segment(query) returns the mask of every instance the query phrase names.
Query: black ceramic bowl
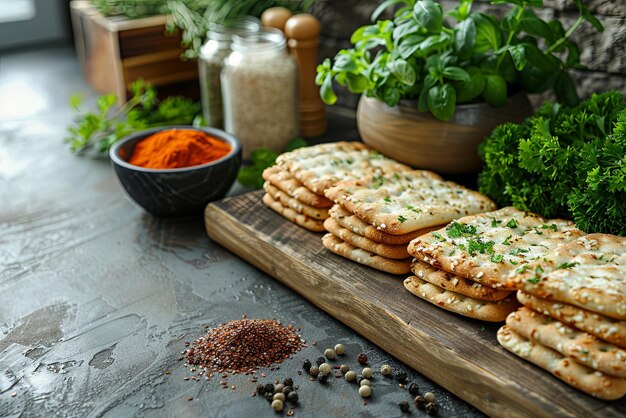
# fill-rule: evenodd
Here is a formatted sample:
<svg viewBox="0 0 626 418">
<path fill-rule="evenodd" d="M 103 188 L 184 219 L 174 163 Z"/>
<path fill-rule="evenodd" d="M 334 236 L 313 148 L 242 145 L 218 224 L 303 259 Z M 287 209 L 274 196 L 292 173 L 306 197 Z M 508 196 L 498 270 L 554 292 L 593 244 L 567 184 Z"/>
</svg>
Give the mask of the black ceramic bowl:
<svg viewBox="0 0 626 418">
<path fill-rule="evenodd" d="M 132 134 L 115 143 L 110 150 L 110 157 L 119 180 L 129 196 L 137 203 L 150 213 L 164 216 L 202 213 L 207 203 L 224 197 L 236 178 L 241 163 L 242 155 L 241 145 L 237 139 L 220 130 L 211 128 L 183 126 L 171 126 L 147 130 Z M 128 161 L 137 142 L 157 132 L 171 129 L 192 129 L 204 132 L 229 144 L 232 148 L 230 153 L 219 159 L 209 163 L 185 168 L 167 169 L 154 169 L 131 165 Z"/>
</svg>

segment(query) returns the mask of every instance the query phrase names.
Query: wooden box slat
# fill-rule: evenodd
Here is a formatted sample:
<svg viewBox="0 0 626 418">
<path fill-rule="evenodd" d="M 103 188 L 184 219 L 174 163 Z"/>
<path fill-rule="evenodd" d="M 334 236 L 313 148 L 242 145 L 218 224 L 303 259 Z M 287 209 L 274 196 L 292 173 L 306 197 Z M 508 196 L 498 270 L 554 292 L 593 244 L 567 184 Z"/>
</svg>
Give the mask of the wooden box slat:
<svg viewBox="0 0 626 418">
<path fill-rule="evenodd" d="M 498 326 L 458 316 L 440 309 L 413 296 L 403 288 L 402 277 L 386 274 L 351 262 L 325 250 L 320 239 L 322 235 L 309 232 L 289 222 L 264 206 L 261 201 L 261 192 L 254 192 L 211 204 L 205 210 L 205 223 L 208 235 L 215 241 L 275 278 L 402 361 L 488 414 L 495 416 L 579 416 L 622 417 L 626 408 L 626 400 L 604 402 L 573 389 L 548 373 L 510 354 L 497 343 L 495 336 Z"/>
</svg>

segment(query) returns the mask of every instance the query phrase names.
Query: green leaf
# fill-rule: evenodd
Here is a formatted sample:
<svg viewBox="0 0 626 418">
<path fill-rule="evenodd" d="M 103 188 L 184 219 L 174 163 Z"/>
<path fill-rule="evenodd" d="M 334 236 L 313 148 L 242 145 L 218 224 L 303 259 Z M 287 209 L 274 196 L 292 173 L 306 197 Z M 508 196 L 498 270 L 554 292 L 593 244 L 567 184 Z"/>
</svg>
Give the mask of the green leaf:
<svg viewBox="0 0 626 418">
<path fill-rule="evenodd" d="M 448 12 L 447 14 L 455 19 L 460 22 L 465 20 L 469 17 L 473 0 L 461 0 L 458 5 Z"/>
<path fill-rule="evenodd" d="M 495 51 L 500 48 L 502 41 L 502 35 L 496 23 L 488 16 L 481 13 L 471 15 L 471 17 L 475 22 L 476 28 L 476 36 L 474 48 L 474 54 L 482 54 L 491 50 Z"/>
<path fill-rule="evenodd" d="M 69 101 L 72 108 L 72 109 L 77 110 L 83 102 L 84 98 L 83 94 L 79 93 L 70 96 Z"/>
<path fill-rule="evenodd" d="M 332 105 L 336 103 L 337 97 L 333 89 L 332 82 L 332 75 L 328 74 L 324 79 L 320 89 L 320 95 L 322 100 L 325 104 Z"/>
<path fill-rule="evenodd" d="M 414 84 L 416 79 L 416 75 L 414 70 L 407 61 L 402 59 L 398 59 L 393 61 L 388 64 L 390 71 L 403 83 L 410 86 Z"/>
<path fill-rule="evenodd" d="M 261 148 L 260 149 L 256 149 L 251 152 L 251 160 L 253 164 L 260 166 L 264 168 L 268 167 L 274 164 L 277 157 L 278 157 L 278 153 L 269 149 Z"/>
<path fill-rule="evenodd" d="M 520 44 L 508 47 L 508 51 L 512 59 L 516 69 L 520 71 L 525 67 L 526 63 L 526 59 L 524 46 Z"/>
<path fill-rule="evenodd" d="M 507 101 L 507 87 L 506 82 L 502 76 L 494 74 L 490 74 L 485 76 L 485 84 L 484 89 L 482 93 L 485 99 L 491 106 L 496 107 L 501 107 L 505 105 Z"/>
<path fill-rule="evenodd" d="M 285 152 L 290 152 L 296 149 L 308 146 L 308 142 L 305 138 L 301 137 L 295 137 L 288 143 L 285 149 Z"/>
<path fill-rule="evenodd" d="M 456 92 L 451 84 L 446 83 L 442 86 L 434 86 L 429 90 L 428 99 L 428 108 L 433 115 L 438 119 L 444 121 L 451 119 L 454 114 L 456 99 Z"/>
<path fill-rule="evenodd" d="M 561 71 L 556 78 L 554 88 L 557 98 L 559 102 L 571 107 L 576 106 L 579 102 L 579 98 L 576 89 L 576 85 L 567 71 Z"/>
<path fill-rule="evenodd" d="M 342 50 L 336 55 L 332 69 L 334 71 L 357 71 L 358 67 L 353 57 L 346 52 L 348 51 Z"/>
<path fill-rule="evenodd" d="M 463 68 L 457 67 L 452 66 L 444 68 L 443 73 L 444 77 L 452 80 L 463 81 L 470 81 L 470 76 Z"/>
<path fill-rule="evenodd" d="M 400 55 L 403 59 L 407 59 L 417 51 L 420 47 L 425 38 L 424 36 L 416 34 L 408 36 L 402 40 L 398 46 L 398 51 Z"/>
<path fill-rule="evenodd" d="M 536 45 L 526 42 L 519 45 L 523 45 L 524 51 L 528 62 L 539 69 L 547 71 L 557 71 L 559 68 L 558 62 L 556 62 L 539 49 Z"/>
<path fill-rule="evenodd" d="M 431 88 L 424 87 L 420 93 L 418 100 L 418 111 L 423 112 L 429 111 L 428 110 L 428 105 L 429 89 Z"/>
<path fill-rule="evenodd" d="M 356 94 L 362 93 L 364 91 L 369 87 L 369 83 L 368 79 L 364 75 L 351 73 L 346 73 L 346 80 L 349 91 Z"/>
<path fill-rule="evenodd" d="M 532 10 L 526 9 L 522 18 L 519 25 L 519 29 L 531 35 L 543 38 L 549 43 L 547 44 L 552 44 L 555 39 L 554 34 L 548 23 L 540 19 L 536 16 Z"/>
<path fill-rule="evenodd" d="M 457 102 L 461 103 L 471 101 L 480 95 L 483 91 L 485 83 L 485 78 L 481 71 L 476 67 L 468 67 L 466 70 L 470 78 L 466 81 L 455 81 L 453 84 L 457 93 Z"/>
<path fill-rule="evenodd" d="M 384 11 L 390 7 L 396 4 L 404 2 L 404 0 L 386 0 L 377 7 L 374 11 L 371 16 L 371 22 L 375 22 Z"/>
<path fill-rule="evenodd" d="M 396 26 L 393 32 L 393 40 L 398 41 L 405 36 L 418 32 L 420 29 L 412 19 L 397 26 Z"/>
<path fill-rule="evenodd" d="M 419 0 L 415 5 L 413 11 L 413 16 L 420 26 L 421 26 L 431 33 L 438 33 L 442 30 L 443 24 L 443 15 L 441 5 L 430 0 Z"/>
<path fill-rule="evenodd" d="M 264 169 L 258 166 L 252 165 L 254 166 L 242 167 L 238 174 L 238 180 L 242 185 L 253 188 L 258 189 L 262 189 L 264 181 L 262 175 Z"/>
<path fill-rule="evenodd" d="M 470 19 L 465 19 L 456 26 L 454 34 L 454 47 L 459 57 L 465 59 L 470 57 L 475 44 L 476 32 L 476 26 L 474 21 Z"/>
</svg>

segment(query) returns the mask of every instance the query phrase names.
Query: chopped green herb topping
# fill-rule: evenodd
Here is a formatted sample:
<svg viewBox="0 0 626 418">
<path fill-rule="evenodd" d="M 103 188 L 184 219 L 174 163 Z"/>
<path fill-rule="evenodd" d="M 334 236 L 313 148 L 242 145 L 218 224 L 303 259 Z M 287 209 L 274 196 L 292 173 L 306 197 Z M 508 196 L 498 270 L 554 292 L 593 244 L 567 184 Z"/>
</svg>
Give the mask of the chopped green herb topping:
<svg viewBox="0 0 626 418">
<path fill-rule="evenodd" d="M 436 238 L 441 242 L 445 242 L 446 240 L 447 239 L 440 234 L 441 233 L 436 232 L 432 232 L 432 235 Z"/>
<path fill-rule="evenodd" d="M 498 220 L 495 218 L 491 218 L 491 226 L 493 227 L 497 227 L 498 225 L 498 224 L 502 223 L 502 220 Z"/>
<path fill-rule="evenodd" d="M 390 203 L 392 202 L 391 198 L 387 197 L 385 197 L 384 200 L 386 203 Z"/>
<path fill-rule="evenodd" d="M 513 260 L 510 260 L 510 262 L 512 265 L 516 265 L 519 263 Z"/>
<path fill-rule="evenodd" d="M 584 355 L 588 355 L 589 353 L 589 351 L 587 349 L 583 348 L 582 350 L 581 348 L 581 353 Z"/>
<path fill-rule="evenodd" d="M 471 239 L 468 241 L 468 245 L 467 249 L 468 253 L 472 256 L 477 252 L 481 254 L 486 254 L 484 253 L 493 254 L 494 252 L 493 247 L 496 243 L 493 241 L 484 242 L 480 239 Z"/>
<path fill-rule="evenodd" d="M 493 254 L 491 258 L 491 262 L 498 263 L 502 262 L 504 257 L 502 254 Z"/>
<path fill-rule="evenodd" d="M 526 248 L 518 248 L 509 252 L 510 255 L 518 255 L 522 253 L 528 253 L 530 250 Z"/>
<path fill-rule="evenodd" d="M 528 279 L 528 283 L 529 282 L 533 284 L 537 284 L 540 280 L 540 278 L 536 276 L 533 277 Z"/>
<path fill-rule="evenodd" d="M 558 266 L 557 269 L 566 269 L 571 268 L 579 264 L 580 263 L 574 262 L 565 262 L 567 263 L 563 263 Z"/>
<path fill-rule="evenodd" d="M 528 266 L 526 265 L 524 265 L 522 266 L 517 269 L 516 268 L 516 273 L 520 274 L 525 272 L 528 268 Z"/>
<path fill-rule="evenodd" d="M 407 205 L 406 207 L 407 209 L 412 211 L 416 213 L 422 212 L 421 211 L 420 209 L 415 207 L 411 205 Z"/>
<path fill-rule="evenodd" d="M 537 234 L 537 235 L 541 235 L 544 233 L 542 232 L 538 229 L 539 228 L 535 226 L 534 229 Z"/>
<path fill-rule="evenodd" d="M 399 180 L 401 180 L 401 178 L 399 174 L 398 173 L 394 173 L 393 175 L 394 179 Z"/>
<path fill-rule="evenodd" d="M 516 228 L 517 226 L 516 220 L 512 219 L 511 220 L 510 219 L 506 225 L 507 227 L 512 228 Z"/>
<path fill-rule="evenodd" d="M 383 184 L 384 183 L 384 179 L 382 175 L 375 175 L 372 180 L 372 188 L 376 189 L 380 188 Z"/>
<path fill-rule="evenodd" d="M 449 257 L 454 255 L 456 253 L 456 249 L 452 249 L 448 254 Z M 445 241 L 445 238 L 444 239 Z"/>
<path fill-rule="evenodd" d="M 446 229 L 446 233 L 450 238 L 467 237 L 476 234 L 476 227 L 473 225 L 468 225 L 453 221 Z"/>
<path fill-rule="evenodd" d="M 557 230 L 557 226 L 558 225 L 554 224 L 549 225 L 545 224 L 540 228 L 545 229 L 551 229 L 556 232 Z"/>
<path fill-rule="evenodd" d="M 510 245 L 509 239 L 512 238 L 512 235 L 510 235 L 505 238 L 505 239 L 502 243 L 502 245 Z"/>
<path fill-rule="evenodd" d="M 401 215 L 398 216 L 398 220 L 400 223 L 404 223 L 407 219 L 407 218 Z"/>
</svg>

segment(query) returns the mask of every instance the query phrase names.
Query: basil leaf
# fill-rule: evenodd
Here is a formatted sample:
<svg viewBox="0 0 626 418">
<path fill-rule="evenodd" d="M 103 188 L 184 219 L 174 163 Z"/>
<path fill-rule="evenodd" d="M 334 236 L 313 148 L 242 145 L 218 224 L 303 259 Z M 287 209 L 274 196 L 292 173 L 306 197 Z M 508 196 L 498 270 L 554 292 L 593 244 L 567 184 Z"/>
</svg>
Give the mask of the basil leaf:
<svg viewBox="0 0 626 418">
<path fill-rule="evenodd" d="M 305 138 L 301 137 L 296 137 L 290 141 L 287 145 L 285 149 L 285 152 L 289 152 L 299 148 L 305 147 L 309 145 L 307 140 Z"/>
<path fill-rule="evenodd" d="M 436 77 L 430 74 L 429 74 L 425 77 L 424 82 L 424 87 L 425 89 L 429 89 L 435 85 L 437 81 Z"/>
<path fill-rule="evenodd" d="M 348 73 L 346 75 L 346 80 L 349 91 L 356 94 L 362 93 L 364 91 L 369 87 L 369 83 L 368 78 L 360 74 Z"/>
<path fill-rule="evenodd" d="M 398 51 L 400 55 L 403 59 L 406 59 L 415 53 L 419 49 L 422 42 L 424 41 L 425 37 L 421 35 L 414 34 L 406 37 L 398 46 Z"/>
<path fill-rule="evenodd" d="M 554 41 L 554 34 L 548 23 L 540 19 L 536 16 L 532 10 L 526 9 L 522 18 L 519 24 L 519 29 L 531 35 L 543 38 L 551 45 Z"/>
<path fill-rule="evenodd" d="M 556 94 L 557 100 L 561 103 L 567 106 L 572 107 L 579 103 L 579 98 L 576 89 L 576 85 L 567 71 L 560 71 L 555 81 L 554 90 Z"/>
<path fill-rule="evenodd" d="M 483 96 L 488 103 L 490 105 L 494 107 L 501 107 L 505 105 L 507 101 L 507 87 L 506 82 L 502 76 L 495 74 L 485 75 L 485 84 L 483 92 Z"/>
<path fill-rule="evenodd" d="M 403 0 L 386 0 L 377 7 L 374 11 L 371 16 L 371 22 L 375 22 L 378 18 L 386 9 L 395 4 L 400 3 L 405 1 Z"/>
<path fill-rule="evenodd" d="M 454 47 L 460 58 L 465 59 L 470 58 L 474 46 L 476 34 L 476 25 L 474 21 L 470 19 L 465 19 L 456 26 L 454 34 Z"/>
<path fill-rule="evenodd" d="M 471 18 L 474 20 L 476 27 L 476 36 L 474 48 L 474 53 L 479 54 L 485 53 L 491 50 L 495 51 L 500 48 L 502 40 L 502 35 L 496 23 L 488 16 L 481 13 L 473 14 Z"/>
<path fill-rule="evenodd" d="M 412 19 L 406 22 L 396 26 L 393 32 L 393 37 L 395 41 L 399 40 L 405 36 L 411 34 L 415 33 L 419 31 L 419 28 Z"/>
<path fill-rule="evenodd" d="M 418 100 L 418 111 L 423 112 L 429 111 L 428 110 L 428 106 L 429 88 L 424 87 L 420 93 Z"/>
<path fill-rule="evenodd" d="M 391 72 L 403 83 L 411 86 L 415 84 L 416 76 L 414 69 L 403 59 L 399 59 L 389 63 L 388 66 Z"/>
<path fill-rule="evenodd" d="M 250 155 L 252 163 L 256 165 L 267 167 L 273 164 L 278 156 L 278 153 L 269 149 L 263 148 L 259 148 L 261 149 L 256 149 L 252 151 Z"/>
<path fill-rule="evenodd" d="M 445 121 L 449 120 L 453 115 L 455 110 L 456 92 L 452 85 L 446 83 L 442 86 L 434 86 L 429 90 L 428 99 L 428 108 L 433 115 L 435 117 L 440 120 Z"/>
<path fill-rule="evenodd" d="M 446 78 L 459 81 L 469 81 L 470 77 L 468 73 L 463 69 L 459 67 L 447 67 L 443 69 L 443 74 Z"/>
<path fill-rule="evenodd" d="M 332 75 L 329 73 L 324 79 L 320 89 L 320 96 L 322 100 L 325 104 L 332 105 L 336 103 L 337 97 L 333 89 L 332 82 Z"/>
<path fill-rule="evenodd" d="M 430 0 L 420 0 L 415 5 L 413 11 L 413 16 L 419 25 L 432 33 L 440 33 L 443 26 L 443 15 L 441 5 Z"/>
<path fill-rule="evenodd" d="M 485 81 L 484 75 L 482 73 L 477 67 L 468 67 L 466 70 L 470 77 L 468 81 L 456 81 L 452 83 L 457 93 L 457 102 L 467 102 L 474 99 L 480 95 L 484 89 Z"/>
<path fill-rule="evenodd" d="M 335 58 L 334 63 L 332 69 L 334 71 L 356 71 L 358 68 L 356 63 L 352 56 L 346 53 L 342 53 L 345 51 L 340 51 L 338 55 Z"/>
<path fill-rule="evenodd" d="M 542 70 L 551 71 L 556 71 L 560 68 L 557 61 L 556 63 L 545 54 L 535 45 L 531 43 L 526 42 L 521 44 L 524 48 L 525 54 L 529 63 L 538 68 Z"/>
<path fill-rule="evenodd" d="M 523 45 L 513 45 L 508 48 L 508 51 L 512 59 L 516 69 L 520 71 L 525 67 L 526 63 L 526 59 L 524 47 Z"/>
</svg>

